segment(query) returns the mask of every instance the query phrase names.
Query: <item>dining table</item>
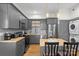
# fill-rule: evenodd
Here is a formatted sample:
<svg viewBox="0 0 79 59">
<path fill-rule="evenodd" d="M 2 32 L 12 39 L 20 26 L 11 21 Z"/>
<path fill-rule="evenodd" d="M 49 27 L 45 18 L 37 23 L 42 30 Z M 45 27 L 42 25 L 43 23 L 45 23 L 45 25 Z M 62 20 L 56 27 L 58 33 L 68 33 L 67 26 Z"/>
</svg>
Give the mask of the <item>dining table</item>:
<svg viewBox="0 0 79 59">
<path fill-rule="evenodd" d="M 46 51 L 45 50 L 45 42 L 59 42 L 59 51 L 63 51 L 63 48 L 64 42 L 68 42 L 66 40 L 59 38 L 50 38 L 46 39 L 40 39 L 40 54 L 42 57 L 42 52 Z"/>
</svg>

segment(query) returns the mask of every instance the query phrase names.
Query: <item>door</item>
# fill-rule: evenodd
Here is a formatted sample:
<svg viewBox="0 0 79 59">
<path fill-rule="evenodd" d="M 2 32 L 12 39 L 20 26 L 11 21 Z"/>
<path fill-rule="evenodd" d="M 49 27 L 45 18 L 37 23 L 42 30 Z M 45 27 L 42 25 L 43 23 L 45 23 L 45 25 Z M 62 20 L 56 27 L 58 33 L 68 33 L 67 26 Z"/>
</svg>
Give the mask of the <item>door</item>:
<svg viewBox="0 0 79 59">
<path fill-rule="evenodd" d="M 48 37 L 56 37 L 56 24 L 48 24 Z"/>
</svg>

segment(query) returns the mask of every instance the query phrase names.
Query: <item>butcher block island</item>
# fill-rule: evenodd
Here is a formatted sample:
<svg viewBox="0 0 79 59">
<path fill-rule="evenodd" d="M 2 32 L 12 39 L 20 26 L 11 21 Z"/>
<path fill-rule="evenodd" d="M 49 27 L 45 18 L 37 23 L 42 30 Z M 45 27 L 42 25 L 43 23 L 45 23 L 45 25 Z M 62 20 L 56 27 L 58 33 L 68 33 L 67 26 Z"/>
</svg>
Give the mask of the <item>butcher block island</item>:
<svg viewBox="0 0 79 59">
<path fill-rule="evenodd" d="M 64 42 L 68 42 L 66 40 L 58 38 L 49 38 L 47 39 L 40 39 L 40 55 L 43 56 L 43 54 L 42 54 L 45 50 L 45 42 L 59 42 L 59 49 L 60 51 L 64 49 L 62 48 L 64 43 Z"/>
<path fill-rule="evenodd" d="M 16 37 L 18 38 L 14 38 L 10 40 L 8 40 L 0 41 L 0 56 L 20 56 L 24 54 L 25 48 L 25 37 Z"/>
<path fill-rule="evenodd" d="M 63 46 L 63 43 L 68 41 L 66 41 L 66 40 L 58 38 L 50 38 L 48 39 L 40 39 L 40 46 L 45 46 L 45 42 L 59 42 L 59 46 Z"/>
</svg>

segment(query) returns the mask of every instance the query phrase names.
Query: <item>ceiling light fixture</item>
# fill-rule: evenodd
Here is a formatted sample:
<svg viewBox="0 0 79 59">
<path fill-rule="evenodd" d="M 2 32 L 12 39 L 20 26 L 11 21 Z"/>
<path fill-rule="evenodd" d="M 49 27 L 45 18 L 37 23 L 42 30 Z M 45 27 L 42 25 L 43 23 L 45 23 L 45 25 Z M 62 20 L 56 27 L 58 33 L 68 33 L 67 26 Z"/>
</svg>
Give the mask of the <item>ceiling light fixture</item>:
<svg viewBox="0 0 79 59">
<path fill-rule="evenodd" d="M 33 14 L 37 14 L 38 12 L 37 11 L 33 11 Z"/>
<path fill-rule="evenodd" d="M 50 14 L 46 13 L 46 17 L 49 17 L 49 15 Z"/>
<path fill-rule="evenodd" d="M 30 18 L 37 19 L 42 17 L 39 15 L 32 15 L 32 17 Z"/>
</svg>

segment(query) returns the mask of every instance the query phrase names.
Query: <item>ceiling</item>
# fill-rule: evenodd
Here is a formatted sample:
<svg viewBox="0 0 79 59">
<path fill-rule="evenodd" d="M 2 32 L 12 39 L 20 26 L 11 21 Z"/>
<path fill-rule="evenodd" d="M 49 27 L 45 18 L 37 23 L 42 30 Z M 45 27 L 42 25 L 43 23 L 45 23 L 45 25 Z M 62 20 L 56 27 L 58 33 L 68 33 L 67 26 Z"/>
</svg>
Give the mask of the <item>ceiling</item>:
<svg viewBox="0 0 79 59">
<path fill-rule="evenodd" d="M 73 7 L 78 3 L 16 3 L 17 6 L 28 18 L 33 19 L 37 18 L 38 19 L 42 18 L 51 17 L 52 16 L 53 17 L 57 16 L 58 11 L 61 9 L 68 9 Z"/>
</svg>

